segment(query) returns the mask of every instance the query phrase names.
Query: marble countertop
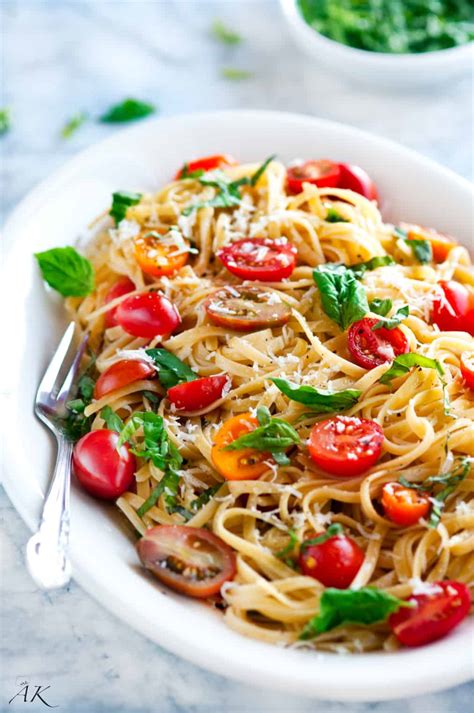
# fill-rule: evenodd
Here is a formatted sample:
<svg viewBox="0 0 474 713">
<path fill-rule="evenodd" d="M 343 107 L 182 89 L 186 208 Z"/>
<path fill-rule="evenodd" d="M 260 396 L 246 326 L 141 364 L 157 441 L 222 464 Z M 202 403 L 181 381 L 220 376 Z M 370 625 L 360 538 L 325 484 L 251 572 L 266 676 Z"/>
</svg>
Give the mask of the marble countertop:
<svg viewBox="0 0 474 713">
<path fill-rule="evenodd" d="M 0 140 L 1 214 L 2 219 L 31 188 L 74 153 L 117 130 L 92 119 L 127 95 L 156 102 L 162 115 L 213 109 L 254 108 L 296 111 L 350 123 L 398 141 L 438 161 L 470 179 L 472 170 L 472 86 L 469 78 L 444 87 L 409 93 L 369 90 L 331 74 L 305 58 L 293 44 L 274 0 L 96 0 L 88 3 L 81 0 L 3 0 L 0 4 L 3 47 L 1 106 L 11 107 L 12 130 Z M 234 713 L 318 713 L 403 713 L 455 713 L 470 708 L 474 687 L 468 684 L 443 693 L 398 702 L 365 704 L 324 703 L 247 686 L 206 672 L 162 650 L 113 617 L 73 583 L 63 591 L 40 593 L 25 572 L 23 554 L 28 533 L 4 493 L 0 496 L 2 564 L 2 630 L 3 658 L 0 692 L 0 710 L 23 710 L 23 697 L 10 700 L 27 680 L 31 696 L 36 686 L 51 686 L 43 695 L 48 703 L 70 713 Z M 242 34 L 244 41 L 234 48 L 222 45 L 209 35 L 210 24 L 217 17 Z M 69 140 L 60 139 L 60 131 L 65 121 L 78 111 L 86 111 L 92 118 Z M 219 76 L 223 66 L 249 70 L 253 76 L 243 81 L 226 81 Z M 45 709 L 37 698 L 32 707 Z"/>
</svg>

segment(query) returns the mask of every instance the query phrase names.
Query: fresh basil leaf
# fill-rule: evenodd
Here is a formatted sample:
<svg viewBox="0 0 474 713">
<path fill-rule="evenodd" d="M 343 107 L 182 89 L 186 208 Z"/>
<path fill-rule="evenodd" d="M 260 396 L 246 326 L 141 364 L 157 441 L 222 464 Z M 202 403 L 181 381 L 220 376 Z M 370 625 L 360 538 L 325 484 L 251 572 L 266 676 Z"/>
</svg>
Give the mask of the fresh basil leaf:
<svg viewBox="0 0 474 713">
<path fill-rule="evenodd" d="M 159 369 L 158 374 L 158 378 L 163 387 L 167 389 L 180 383 L 194 380 L 198 378 L 197 374 L 186 364 L 173 354 L 164 348 L 146 349 L 146 354 L 151 357 Z"/>
<path fill-rule="evenodd" d="M 95 380 L 90 377 L 86 372 L 80 378 L 78 381 L 78 392 L 86 401 L 88 404 L 92 400 L 95 386 Z"/>
<path fill-rule="evenodd" d="M 293 529 L 289 529 L 288 534 L 290 539 L 287 545 L 281 550 L 276 552 L 275 555 L 278 558 L 284 561 L 288 566 L 293 567 L 295 566 L 295 561 L 291 556 L 299 543 L 298 537 L 296 533 Z"/>
<path fill-rule="evenodd" d="M 89 432 L 94 416 L 85 417 L 83 413 L 87 405 L 91 403 L 93 396 L 95 381 L 88 375 L 95 363 L 95 357 L 92 357 L 86 369 L 77 382 L 77 397 L 71 401 L 67 402 L 66 407 L 69 412 L 68 416 L 58 424 L 61 430 L 68 439 L 72 441 L 77 441 L 84 435 Z"/>
<path fill-rule="evenodd" d="M 8 108 L 5 107 L 0 109 L 0 135 L 6 134 L 10 129 L 11 127 L 10 112 Z"/>
<path fill-rule="evenodd" d="M 204 169 L 198 169 L 194 171 L 189 171 L 189 167 L 188 163 L 185 163 L 182 170 L 181 169 L 180 176 L 179 175 L 180 180 L 187 178 L 199 178 L 205 174 L 205 173 Z"/>
<path fill-rule="evenodd" d="M 432 507 L 430 517 L 428 523 L 430 527 L 437 527 L 441 519 L 442 513 L 447 499 L 452 493 L 460 482 L 464 480 L 470 472 L 471 468 L 471 459 L 467 457 L 461 459 L 452 471 L 438 476 L 432 476 L 425 480 L 423 485 L 435 486 L 439 484 L 443 484 L 444 488 L 434 494 L 432 501 Z"/>
<path fill-rule="evenodd" d="M 248 79 L 252 77 L 253 73 L 249 71 L 238 68 L 229 67 L 225 67 L 221 69 L 221 77 L 225 79 L 236 81 Z"/>
<path fill-rule="evenodd" d="M 260 425 L 252 431 L 242 436 L 226 446 L 224 450 L 238 450 L 246 448 L 251 448 L 262 451 L 268 451 L 279 465 L 286 465 L 290 462 L 284 451 L 292 446 L 301 442 L 298 434 L 292 426 L 284 420 L 272 417 L 266 407 L 260 407 L 257 411 L 257 418 Z"/>
<path fill-rule="evenodd" d="M 149 402 L 155 405 L 160 403 L 161 399 L 160 399 L 159 395 L 154 392 L 146 390 L 143 391 L 143 396 L 148 399 Z"/>
<path fill-rule="evenodd" d="M 383 317 L 372 327 L 372 330 L 376 330 L 382 328 L 389 329 L 393 329 L 397 327 L 402 321 L 408 317 L 409 313 L 409 305 L 405 305 L 399 309 L 391 318 Z"/>
<path fill-rule="evenodd" d="M 393 304 L 391 299 L 384 299 L 376 298 L 369 303 L 370 311 L 375 313 L 381 316 L 386 316 L 392 308 Z"/>
<path fill-rule="evenodd" d="M 331 223 L 335 223 L 342 222 L 346 223 L 351 222 L 345 218 L 333 207 L 329 207 L 326 214 L 325 221 Z"/>
<path fill-rule="evenodd" d="M 325 542 L 329 539 L 336 536 L 342 535 L 344 532 L 343 526 L 338 523 L 335 523 L 330 525 L 325 533 L 314 538 L 302 541 L 301 550 L 303 552 L 309 547 L 315 545 L 321 544 Z"/>
<path fill-rule="evenodd" d="M 365 290 L 352 271 L 343 266 L 320 265 L 313 270 L 313 278 L 319 289 L 323 311 L 345 331 L 351 324 L 365 316 L 369 310 L 368 303 Z"/>
<path fill-rule="evenodd" d="M 190 502 L 190 506 L 193 513 L 198 511 L 212 499 L 215 494 L 219 491 L 223 484 L 224 483 L 217 483 L 203 491 L 197 498 Z"/>
<path fill-rule="evenodd" d="M 112 206 L 109 213 L 115 221 L 116 225 L 117 225 L 125 218 L 128 207 L 138 204 L 142 197 L 141 193 L 123 191 L 119 191 L 112 194 Z"/>
<path fill-rule="evenodd" d="M 402 607 L 412 607 L 410 603 L 400 599 L 382 590 L 370 587 L 364 587 L 357 590 L 329 588 L 325 589 L 321 597 L 319 614 L 309 621 L 303 629 L 300 639 L 306 640 L 345 624 L 357 624 L 368 625 L 386 620 L 388 616 Z"/>
<path fill-rule="evenodd" d="M 61 248 L 54 248 L 43 252 L 35 253 L 35 257 L 38 262 L 43 278 L 50 286 L 64 296 L 85 296 L 94 290 L 94 272 L 90 261 L 81 255 L 72 247 L 63 247 Z"/>
<path fill-rule="evenodd" d="M 395 262 L 391 256 L 387 255 L 381 256 L 376 256 L 364 262 L 357 263 L 349 267 L 348 267 L 358 279 L 362 278 L 365 272 L 374 270 L 375 269 L 384 266 L 395 264 Z"/>
<path fill-rule="evenodd" d="M 242 37 L 237 33 L 232 30 L 228 27 L 220 20 L 216 19 L 212 24 L 211 29 L 211 33 L 215 39 L 227 45 L 237 45 L 242 41 Z"/>
<path fill-rule="evenodd" d="M 432 247 L 430 241 L 423 239 L 410 239 L 407 233 L 404 229 L 395 226 L 394 231 L 397 238 L 404 241 L 410 248 L 416 259 L 422 264 L 428 263 L 433 260 Z"/>
<path fill-rule="evenodd" d="M 276 157 L 275 154 L 268 157 L 261 165 L 254 174 L 250 177 L 249 182 L 250 186 L 255 186 L 260 178 L 266 170 L 268 166 Z"/>
<path fill-rule="evenodd" d="M 121 433 L 124 427 L 124 423 L 122 419 L 113 411 L 111 407 L 107 405 L 101 410 L 100 415 L 104 420 L 107 428 L 116 432 Z"/>
<path fill-rule="evenodd" d="M 155 112 L 157 107 L 149 103 L 129 98 L 112 107 L 100 117 L 100 121 L 104 123 L 119 123 L 137 120 L 145 117 Z"/>
<path fill-rule="evenodd" d="M 88 116 L 85 112 L 81 112 L 74 115 L 66 122 L 61 131 L 61 136 L 63 139 L 67 139 L 71 137 L 87 120 Z"/>
<path fill-rule="evenodd" d="M 167 506 L 168 512 L 174 512 L 176 507 L 176 501 L 179 485 L 179 475 L 173 471 L 169 471 L 164 474 L 162 478 L 150 495 L 140 507 L 137 511 L 138 517 L 142 517 L 150 508 L 154 507 L 163 493 L 165 494 L 165 501 Z"/>
<path fill-rule="evenodd" d="M 318 389 L 309 385 L 301 385 L 279 378 L 272 378 L 271 380 L 279 389 L 284 394 L 292 400 L 303 404 L 311 408 L 316 413 L 328 413 L 345 410 L 356 404 L 362 392 L 354 389 L 349 389 L 337 392 L 331 392 Z"/>
<path fill-rule="evenodd" d="M 67 402 L 66 406 L 68 410 L 75 414 L 79 414 L 83 413 L 86 406 L 86 404 L 82 398 L 78 398 Z"/>
<path fill-rule="evenodd" d="M 411 352 L 409 353 L 400 355 L 395 358 L 390 367 L 382 376 L 379 380 L 380 383 L 385 384 L 389 384 L 392 379 L 405 375 L 414 367 L 418 366 L 424 368 L 436 369 L 436 370 L 440 376 L 444 376 L 444 369 L 439 361 L 416 353 Z"/>
</svg>

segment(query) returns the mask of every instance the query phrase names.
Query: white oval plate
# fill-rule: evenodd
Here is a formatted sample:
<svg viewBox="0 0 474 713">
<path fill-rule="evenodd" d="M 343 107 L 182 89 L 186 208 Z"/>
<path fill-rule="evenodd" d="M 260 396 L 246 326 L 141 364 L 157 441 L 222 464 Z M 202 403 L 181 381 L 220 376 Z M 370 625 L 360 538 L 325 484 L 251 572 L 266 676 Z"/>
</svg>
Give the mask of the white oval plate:
<svg viewBox="0 0 474 713">
<path fill-rule="evenodd" d="M 243 161 L 261 160 L 275 151 L 284 162 L 299 157 L 325 157 L 363 165 L 379 186 L 385 218 L 420 222 L 452 233 L 467 244 L 472 228 L 472 194 L 470 184 L 447 170 L 399 146 L 350 127 L 299 115 L 254 111 L 234 111 L 156 119 L 130 128 L 83 152 L 38 187 L 15 209 L 6 228 L 10 249 L 4 272 L 5 304 L 9 304 L 5 334 L 9 335 L 8 352 L 10 359 L 7 384 L 5 488 L 30 530 L 36 527 L 55 452 L 49 434 L 33 417 L 32 406 L 35 389 L 66 322 L 60 300 L 45 291 L 31 254 L 35 251 L 74 242 L 90 221 L 109 204 L 112 191 L 119 189 L 156 189 L 169 180 L 185 159 L 227 151 Z M 445 688 L 468 680 L 472 670 L 472 623 L 465 623 L 446 639 L 423 648 L 391 654 L 379 653 L 342 656 L 282 649 L 242 637 L 225 627 L 220 614 L 203 605 L 164 590 L 137 566 L 132 535 L 113 506 L 102 505 L 73 488 L 71 554 L 75 579 L 105 606 L 137 630 L 169 650 L 207 669 L 254 684 L 317 697 L 341 700 L 375 700 L 405 697 Z"/>
</svg>

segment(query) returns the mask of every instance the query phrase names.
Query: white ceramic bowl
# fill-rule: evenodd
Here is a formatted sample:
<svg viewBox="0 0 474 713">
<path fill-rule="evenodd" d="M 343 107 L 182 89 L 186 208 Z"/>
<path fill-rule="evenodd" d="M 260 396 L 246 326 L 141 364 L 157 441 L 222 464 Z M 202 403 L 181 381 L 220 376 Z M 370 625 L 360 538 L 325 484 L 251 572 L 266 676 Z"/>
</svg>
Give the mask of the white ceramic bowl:
<svg viewBox="0 0 474 713">
<path fill-rule="evenodd" d="M 368 84 L 382 87 L 411 88 L 423 85 L 427 86 L 448 81 L 473 72 L 474 54 L 474 42 L 448 49 L 416 54 L 385 54 L 352 48 L 323 36 L 306 23 L 297 6 L 297 0 L 280 0 L 281 8 L 295 39 L 306 53 L 333 70 Z"/>
<path fill-rule="evenodd" d="M 34 251 L 73 242 L 89 222 L 109 204 L 112 191 L 119 189 L 157 189 L 173 175 L 185 158 L 228 151 L 242 161 L 256 161 L 276 152 L 284 162 L 298 156 L 325 157 L 362 164 L 379 186 L 385 217 L 431 224 L 468 242 L 472 226 L 472 190 L 467 182 L 439 166 L 399 146 L 349 127 L 298 115 L 251 111 L 235 111 L 151 120 L 119 133 L 73 158 L 67 165 L 35 189 L 15 210 L 6 227 L 10 249 L 2 280 L 8 307 L 3 333 L 8 336 L 8 371 L 4 369 L 7 401 L 4 406 L 5 488 L 30 530 L 36 526 L 54 455 L 54 446 L 47 432 L 33 417 L 32 406 L 35 389 L 66 321 L 61 302 L 45 290 L 32 256 Z M 466 681 L 471 675 L 472 622 L 464 622 L 451 636 L 430 646 L 396 653 L 342 656 L 282 649 L 242 637 L 225 627 L 220 614 L 199 603 L 165 590 L 138 567 L 133 535 L 116 509 L 99 503 L 73 487 L 71 555 L 75 580 L 109 609 L 140 632 L 175 653 L 213 671 L 258 685 L 329 699 L 376 700 L 417 695 Z"/>
</svg>

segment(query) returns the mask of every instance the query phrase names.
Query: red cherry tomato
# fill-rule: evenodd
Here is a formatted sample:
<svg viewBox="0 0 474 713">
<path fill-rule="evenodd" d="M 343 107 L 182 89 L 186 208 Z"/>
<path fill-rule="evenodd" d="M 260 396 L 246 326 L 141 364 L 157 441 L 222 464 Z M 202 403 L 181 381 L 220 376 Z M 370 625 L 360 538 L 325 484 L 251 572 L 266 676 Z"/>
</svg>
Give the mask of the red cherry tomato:
<svg viewBox="0 0 474 713">
<path fill-rule="evenodd" d="M 144 536 L 137 543 L 137 551 L 142 564 L 148 569 L 161 581 L 170 587 L 191 597 L 206 598 L 219 593 L 223 583 L 232 579 L 236 572 L 236 559 L 233 551 L 225 542 L 207 529 L 173 525 L 160 525 L 146 531 Z"/>
<path fill-rule="evenodd" d="M 119 297 L 135 290 L 135 284 L 127 277 L 122 277 L 110 288 L 105 297 L 105 304 Z M 105 313 L 105 328 L 107 329 L 117 325 L 116 314 L 117 307 L 115 307 Z"/>
<path fill-rule="evenodd" d="M 150 339 L 154 337 L 162 337 L 170 334 L 181 324 L 181 318 L 177 309 L 167 298 L 155 292 L 149 292 L 131 296 L 121 302 L 116 311 L 116 319 L 118 324 L 128 333 L 134 336 Z"/>
<path fill-rule="evenodd" d="M 338 534 L 330 537 L 320 544 L 306 545 L 302 543 L 299 559 L 299 564 L 303 574 L 315 578 L 326 587 L 334 587 L 340 589 L 348 588 L 362 565 L 365 556 L 364 552 L 353 539 L 343 534 Z"/>
<path fill-rule="evenodd" d="M 429 593 L 412 595 L 407 601 L 415 605 L 413 608 L 403 607 L 389 617 L 388 623 L 396 637 L 403 645 L 413 647 L 428 644 L 445 636 L 468 615 L 471 601 L 469 591 L 466 585 L 460 582 L 447 580 L 433 583 L 433 591 Z"/>
<path fill-rule="evenodd" d="M 385 485 L 382 492 L 382 503 L 385 514 L 391 521 L 400 526 L 407 527 L 416 524 L 421 518 L 426 516 L 431 508 L 430 504 L 429 495 L 414 489 L 405 487 L 398 483 L 391 482 Z"/>
<path fill-rule="evenodd" d="M 310 160 L 300 165 L 293 166 L 287 169 L 287 186 L 289 192 L 295 194 L 300 193 L 303 189 L 303 183 L 305 182 L 316 185 L 320 187 L 336 187 L 339 185 L 340 173 L 340 168 L 338 164 L 325 159 L 319 160 Z"/>
<path fill-rule="evenodd" d="M 409 352 L 409 346 L 407 338 L 400 328 L 389 329 L 381 328 L 374 331 L 373 327 L 379 320 L 375 318 L 364 318 L 350 325 L 348 333 L 348 347 L 354 361 L 360 366 L 367 369 L 372 369 L 382 364 L 393 361 L 396 356 Z"/>
<path fill-rule="evenodd" d="M 467 351 L 462 353 L 460 360 L 460 367 L 462 376 L 466 384 L 470 389 L 474 390 L 474 351 Z"/>
<path fill-rule="evenodd" d="M 286 238 L 282 237 L 274 240 L 263 238 L 245 239 L 237 241 L 221 249 L 216 254 L 228 271 L 244 280 L 273 281 L 279 281 L 290 276 L 295 267 L 297 250 Z"/>
<path fill-rule="evenodd" d="M 178 171 L 175 176 L 175 180 L 181 179 L 186 167 L 188 174 L 198 170 L 209 171 L 214 169 L 237 165 L 238 162 L 232 157 L 226 154 L 222 155 L 214 155 L 197 159 L 189 162 Z"/>
<path fill-rule="evenodd" d="M 194 411 L 202 409 L 210 405 L 222 397 L 225 391 L 226 387 L 231 385 L 231 381 L 227 375 L 216 375 L 198 379 L 188 382 L 179 384 L 169 389 L 167 393 L 167 397 L 177 410 Z"/>
<path fill-rule="evenodd" d="M 125 492 L 131 485 L 136 468 L 136 460 L 126 444 L 122 445 L 117 452 L 117 444 L 120 436 L 114 431 L 106 429 L 98 429 L 88 433 L 77 442 L 74 448 L 72 460 L 74 473 L 81 484 L 88 492 L 96 497 L 104 499 L 115 499 Z"/>
<path fill-rule="evenodd" d="M 155 374 L 155 369 L 145 361 L 132 359 L 126 359 L 113 364 L 100 375 L 95 385 L 94 392 L 94 398 L 99 399 L 111 392 L 119 389 L 133 382 L 151 377 Z"/>
<path fill-rule="evenodd" d="M 238 331 L 249 331 L 272 327 L 281 326 L 287 323 L 291 316 L 291 308 L 271 291 L 255 286 L 240 285 L 224 287 L 211 294 L 204 304 L 207 315 L 214 324 Z"/>
<path fill-rule="evenodd" d="M 469 291 L 467 287 L 460 283 L 455 281 L 439 281 L 442 293 L 437 296 L 433 302 L 433 306 L 431 316 L 431 321 L 435 324 L 443 331 L 466 331 L 474 336 L 474 293 Z"/>
<path fill-rule="evenodd" d="M 322 469 L 333 475 L 344 477 L 351 477 L 362 474 L 374 465 L 380 457 L 384 437 L 382 428 L 374 421 L 363 418 L 343 416 L 336 416 L 318 423 L 312 428 L 308 448 L 312 460 Z"/>
<path fill-rule="evenodd" d="M 338 185 L 339 188 L 348 189 L 360 194 L 369 200 L 378 200 L 378 195 L 377 190 L 375 185 L 367 173 L 363 169 L 358 166 L 349 164 L 340 164 L 340 177 Z"/>
</svg>

